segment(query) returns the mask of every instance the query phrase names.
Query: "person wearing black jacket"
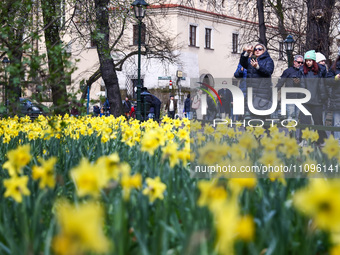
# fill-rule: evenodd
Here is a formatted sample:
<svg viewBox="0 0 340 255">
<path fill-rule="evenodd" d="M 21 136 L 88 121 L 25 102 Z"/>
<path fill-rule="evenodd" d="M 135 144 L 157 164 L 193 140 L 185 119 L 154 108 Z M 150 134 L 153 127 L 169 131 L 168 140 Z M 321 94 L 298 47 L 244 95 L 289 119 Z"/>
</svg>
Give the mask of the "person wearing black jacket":
<svg viewBox="0 0 340 255">
<path fill-rule="evenodd" d="M 326 63 L 326 58 L 322 53 L 318 52 L 316 52 L 316 61 L 318 64 L 320 68 L 322 75 L 323 79 L 324 78 L 327 78 L 327 74 L 329 69 L 327 64 Z M 323 104 L 323 123 L 325 126 L 326 122 L 327 116 L 330 111 L 328 110 L 329 102 L 329 97 Z M 326 87 L 326 91 L 328 91 L 330 90 L 329 85 L 326 81 L 326 79 L 324 83 Z"/>
<path fill-rule="evenodd" d="M 316 55 L 314 50 L 306 52 L 304 57 L 305 61 L 302 69 L 300 69 L 301 79 L 301 87 L 307 89 L 311 94 L 311 98 L 308 102 L 304 104 L 304 107 L 312 114 L 312 118 L 314 122 L 314 125 L 323 125 L 322 113 L 323 111 L 323 104 L 327 99 L 327 93 L 323 78 L 323 74 L 322 70 L 316 62 Z M 306 116 L 301 111 L 300 118 L 300 124 L 311 124 L 311 120 L 310 116 Z M 319 138 L 317 142 L 318 144 L 322 144 L 327 136 L 326 132 L 322 130 L 318 130 Z"/>
<path fill-rule="evenodd" d="M 160 120 L 160 113 L 161 103 L 160 99 L 159 99 L 155 96 L 150 93 L 146 87 L 142 87 L 142 93 L 145 99 L 146 100 L 144 101 L 148 103 L 150 108 L 148 109 L 151 110 L 155 115 L 155 120 L 158 121 Z M 143 109 L 142 110 L 143 112 Z"/>
<path fill-rule="evenodd" d="M 234 74 L 234 77 L 240 79 L 240 82 L 239 87 L 242 91 L 243 92 L 244 96 L 246 96 L 247 90 L 246 80 L 247 74 L 247 69 L 246 69 L 239 63 L 236 70 Z"/>
<path fill-rule="evenodd" d="M 183 113 L 184 111 L 184 116 L 188 118 L 189 119 L 191 119 L 191 105 L 190 92 L 187 96 L 187 98 L 185 100 L 184 104 L 184 108 Z"/>
<path fill-rule="evenodd" d="M 205 117 L 205 120 L 211 121 L 215 119 L 217 112 L 217 108 L 213 99 L 208 95 L 207 98 L 207 113 Z"/>
<path fill-rule="evenodd" d="M 232 94 L 229 89 L 220 89 L 219 91 L 218 89 L 218 94 L 220 97 L 222 102 L 222 106 L 221 104 L 218 104 L 218 109 L 221 116 L 220 117 L 224 118 L 224 115 L 221 114 L 224 114 L 225 112 L 226 117 L 231 118 L 232 118 Z"/>
<path fill-rule="evenodd" d="M 329 110 L 334 112 L 333 113 L 333 126 L 338 127 L 340 127 L 340 51 L 339 54 L 334 62 L 331 67 L 327 75 L 327 78 L 330 91 L 330 101 Z M 340 132 L 334 132 L 334 138 L 340 140 Z"/>
<path fill-rule="evenodd" d="M 274 63 L 267 50 L 265 46 L 259 42 L 255 46 L 256 47 L 250 46 L 245 47 L 245 51 L 241 55 L 240 59 L 240 63 L 247 71 L 247 76 L 246 80 L 247 88 L 252 87 L 253 91 L 253 104 L 255 98 L 263 102 L 267 102 L 263 108 L 268 109 L 271 107 L 272 93 L 272 86 L 271 77 L 273 73 L 274 69 Z M 255 116 L 264 120 L 271 116 Z M 254 107 L 259 110 L 257 106 L 254 103 Z"/>
<path fill-rule="evenodd" d="M 128 98 L 129 97 L 126 97 L 124 102 L 123 105 L 124 113 L 127 118 L 131 117 L 129 115 L 131 108 L 131 103 Z"/>
<path fill-rule="evenodd" d="M 160 119 L 160 112 L 161 104 L 161 100 L 154 95 L 152 95 L 152 103 L 154 107 L 155 119 L 158 123 Z"/>
<path fill-rule="evenodd" d="M 294 58 L 293 66 L 286 69 L 282 74 L 276 86 L 279 90 L 280 89 L 285 85 L 287 87 L 300 87 L 300 80 L 299 78 L 301 73 L 299 71 L 304 62 L 303 56 L 297 54 Z M 293 119 L 298 117 L 299 109 L 293 104 L 289 104 L 286 109 L 287 109 L 286 113 L 287 119 Z M 287 93 L 287 98 L 290 99 L 294 99 L 298 98 L 298 94 L 296 93 Z"/>
</svg>

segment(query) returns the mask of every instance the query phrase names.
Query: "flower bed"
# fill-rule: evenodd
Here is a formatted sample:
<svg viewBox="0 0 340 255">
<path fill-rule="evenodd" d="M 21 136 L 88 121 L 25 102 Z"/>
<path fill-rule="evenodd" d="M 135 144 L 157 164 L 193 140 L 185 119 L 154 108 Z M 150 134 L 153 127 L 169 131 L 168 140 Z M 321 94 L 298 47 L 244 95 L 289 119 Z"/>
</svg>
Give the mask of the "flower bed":
<svg viewBox="0 0 340 255">
<path fill-rule="evenodd" d="M 269 175 L 264 178 L 228 178 L 198 179 L 190 178 L 190 166 L 199 162 L 203 164 L 227 163 L 232 164 L 286 164 L 297 161 L 301 164 L 338 164 L 339 149 L 330 137 L 322 151 L 314 146 L 300 148 L 293 139 L 272 128 L 270 137 L 266 136 L 264 131 L 254 129 L 243 131 L 226 127 L 213 128 L 208 126 L 201 128 L 200 123 L 183 120 L 163 119 L 161 124 L 150 121 L 142 123 L 136 121 L 126 122 L 124 118 L 104 117 L 100 118 L 82 117 L 39 117 L 33 122 L 27 118 L 4 119 L 0 121 L 0 173 L 2 181 L 0 211 L 0 254 L 184 254 L 327 254 L 328 249 L 336 253 L 340 189 L 337 180 L 314 179 L 310 182 L 306 179 L 287 179 L 281 175 Z M 305 131 L 304 136 L 311 143 L 315 133 Z"/>
</svg>

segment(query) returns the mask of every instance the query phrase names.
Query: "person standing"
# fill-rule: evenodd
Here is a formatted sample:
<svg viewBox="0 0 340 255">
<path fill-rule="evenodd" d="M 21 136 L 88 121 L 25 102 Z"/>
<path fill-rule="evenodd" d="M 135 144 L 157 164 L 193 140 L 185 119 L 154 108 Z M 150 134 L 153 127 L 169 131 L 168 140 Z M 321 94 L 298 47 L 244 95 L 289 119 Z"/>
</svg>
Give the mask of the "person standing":
<svg viewBox="0 0 340 255">
<path fill-rule="evenodd" d="M 95 117 L 99 116 L 101 111 L 100 112 L 100 107 L 98 105 L 94 105 L 93 108 L 93 114 Z"/>
<path fill-rule="evenodd" d="M 330 92 L 330 101 L 329 110 L 333 112 L 333 126 L 338 127 L 340 127 L 340 51 L 339 54 L 334 62 L 331 67 L 327 75 L 328 81 Z M 340 132 L 334 132 L 334 138 L 338 139 L 340 142 Z"/>
<path fill-rule="evenodd" d="M 287 87 L 300 87 L 300 78 L 299 80 L 300 73 L 300 69 L 302 66 L 304 62 L 304 58 L 300 55 L 296 55 L 294 58 L 293 66 L 286 69 L 282 74 L 276 86 L 279 90 L 280 89 L 285 85 Z M 286 113 L 287 119 L 296 119 L 298 118 L 299 110 L 294 104 L 288 104 L 286 107 Z M 287 99 L 296 99 L 298 98 L 298 94 L 296 93 L 288 93 L 287 95 Z"/>
<path fill-rule="evenodd" d="M 322 53 L 318 52 L 316 52 L 316 61 L 319 65 L 323 65 L 327 70 L 328 68 L 326 64 L 326 58 Z"/>
<path fill-rule="evenodd" d="M 71 115 L 77 117 L 80 115 L 80 110 L 82 106 L 80 102 L 76 101 L 75 102 L 74 100 L 73 105 L 71 109 Z"/>
<path fill-rule="evenodd" d="M 226 110 L 225 105 L 226 105 L 225 98 L 225 91 L 222 87 L 219 91 L 218 89 L 218 94 L 221 100 L 222 104 L 223 105 L 219 104 L 218 107 L 218 117 L 224 119 L 226 114 Z"/>
<path fill-rule="evenodd" d="M 326 58 L 322 53 L 318 52 L 316 52 L 316 61 L 318 64 L 322 74 L 322 78 L 326 78 L 327 77 L 328 69 L 329 69 L 326 63 Z M 327 99 L 323 104 L 323 122 L 324 126 L 326 124 L 326 120 L 328 113 L 331 113 L 328 110 L 328 105 L 329 103 Z M 328 89 L 328 84 L 325 83 L 326 89 L 328 92 L 330 89 L 329 87 Z"/>
<path fill-rule="evenodd" d="M 103 115 L 108 116 L 110 115 L 110 104 L 108 99 L 107 97 L 102 107 L 103 111 Z"/>
<path fill-rule="evenodd" d="M 130 118 L 131 104 L 131 103 L 128 98 L 129 97 L 126 97 L 123 105 L 124 111 L 124 115 L 128 118 Z"/>
<path fill-rule="evenodd" d="M 132 103 L 131 109 L 129 114 L 131 118 L 136 118 L 136 114 L 134 105 Z"/>
<path fill-rule="evenodd" d="M 147 87 L 143 87 L 142 89 L 142 93 L 144 97 L 145 102 L 148 104 L 149 110 L 151 110 L 153 115 L 154 115 L 155 121 L 159 121 L 160 117 L 160 113 L 161 103 L 160 99 L 153 95 L 148 91 Z M 148 116 L 148 113 L 144 113 L 147 114 Z M 142 110 L 143 112 L 143 109 Z"/>
<path fill-rule="evenodd" d="M 309 50 L 311 51 L 306 52 L 304 57 L 305 61 L 302 69 L 300 69 L 301 79 L 301 87 L 307 89 L 311 94 L 311 98 L 308 102 L 304 104 L 305 108 L 312 114 L 312 118 L 314 122 L 314 125 L 323 125 L 322 113 L 323 111 L 323 104 L 327 98 L 327 92 L 322 78 L 323 74 L 319 66 L 316 61 L 316 55 L 314 50 Z M 310 116 L 306 116 L 301 111 L 300 118 L 300 124 L 311 124 L 311 120 Z M 326 132 L 322 130 L 318 130 L 319 138 L 317 142 L 318 144 L 322 144 L 327 136 Z"/>
<path fill-rule="evenodd" d="M 169 100 L 167 102 L 165 107 L 165 111 L 168 111 L 168 116 L 173 119 L 175 118 L 175 114 L 177 110 L 177 100 L 175 100 L 173 95 L 171 95 Z"/>
<path fill-rule="evenodd" d="M 152 102 L 154 107 L 155 121 L 159 122 L 160 118 L 160 112 L 161 104 L 161 100 L 157 97 L 154 95 L 152 95 Z"/>
<path fill-rule="evenodd" d="M 245 51 L 241 54 L 240 61 L 241 66 L 247 70 L 247 75 L 246 82 L 247 88 L 252 87 L 253 91 L 253 104 L 255 109 L 262 110 L 268 109 L 271 107 L 272 95 L 272 86 L 271 77 L 273 73 L 274 69 L 274 63 L 267 50 L 265 45 L 258 43 L 254 46 L 248 46 L 244 48 Z M 263 120 L 265 120 L 271 116 L 254 116 Z M 258 109 L 260 105 L 262 109 Z M 258 105 L 255 104 L 259 101 Z"/>
<path fill-rule="evenodd" d="M 191 107 L 194 119 L 202 119 L 201 108 L 201 100 L 202 90 L 198 89 L 197 88 L 195 96 L 193 98 Z"/>
<path fill-rule="evenodd" d="M 205 119 L 209 121 L 213 121 L 215 119 L 218 112 L 217 105 L 215 104 L 216 100 L 214 97 L 215 101 L 209 96 L 207 96 L 207 113 L 205 117 Z"/>
<path fill-rule="evenodd" d="M 188 118 L 190 121 L 191 117 L 191 104 L 190 93 L 188 93 L 184 103 L 184 116 Z"/>
<path fill-rule="evenodd" d="M 222 102 L 222 105 L 218 104 L 218 110 L 221 115 L 220 117 L 223 119 L 224 117 L 232 118 L 232 95 L 229 89 L 223 89 L 217 90 Z"/>
<path fill-rule="evenodd" d="M 239 63 L 235 72 L 234 75 L 235 78 L 240 79 L 239 87 L 242 91 L 244 95 L 245 96 L 246 96 L 247 88 L 246 81 L 247 73 L 247 69 L 246 69 Z"/>
</svg>

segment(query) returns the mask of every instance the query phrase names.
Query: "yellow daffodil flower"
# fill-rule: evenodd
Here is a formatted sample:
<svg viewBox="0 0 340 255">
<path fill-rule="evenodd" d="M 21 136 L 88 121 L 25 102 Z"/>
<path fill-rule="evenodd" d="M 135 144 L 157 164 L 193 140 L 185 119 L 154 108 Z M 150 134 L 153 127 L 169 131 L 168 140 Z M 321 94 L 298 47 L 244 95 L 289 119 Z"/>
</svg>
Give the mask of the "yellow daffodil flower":
<svg viewBox="0 0 340 255">
<path fill-rule="evenodd" d="M 6 189 L 5 194 L 4 192 L 4 197 L 12 197 L 16 202 L 21 203 L 22 201 L 22 195 L 30 195 L 30 191 L 27 187 L 28 180 L 29 180 L 28 176 L 22 176 L 20 177 L 14 176 L 9 179 L 4 180 L 4 185 Z"/>
<path fill-rule="evenodd" d="M 30 146 L 31 145 L 27 144 L 26 145 L 20 146 L 16 149 L 8 152 L 8 161 L 4 163 L 3 168 L 8 170 L 10 175 L 12 177 L 21 173 L 23 167 L 27 165 L 30 162 L 31 158 L 30 150 Z"/>
<path fill-rule="evenodd" d="M 197 202 L 198 205 L 202 207 L 205 206 L 209 207 L 210 210 L 214 211 L 215 208 L 220 206 L 220 205 L 226 201 L 227 197 L 227 193 L 226 189 L 222 186 L 218 186 L 216 180 L 212 180 L 214 181 L 202 181 L 198 182 L 198 188 L 200 191 L 200 196 Z"/>
<path fill-rule="evenodd" d="M 50 188 L 54 188 L 55 184 L 54 167 L 54 166 L 57 161 L 57 157 L 53 157 L 49 159 L 41 162 L 41 166 L 33 166 L 32 171 L 32 177 L 35 181 L 36 180 L 40 179 L 39 186 L 39 188 L 44 189 L 46 186 Z"/>
<path fill-rule="evenodd" d="M 171 165 L 169 166 L 173 168 L 176 164 L 180 163 L 179 162 L 178 145 L 175 143 L 169 143 L 164 147 L 162 148 L 163 156 L 164 159 L 169 159 L 170 164 Z"/>
<path fill-rule="evenodd" d="M 333 137 L 333 135 L 332 135 L 327 139 L 325 139 L 325 145 L 322 149 L 322 152 L 326 154 L 329 159 L 333 159 L 331 158 L 335 157 L 339 156 L 340 148 L 338 141 L 338 140 Z"/>
<path fill-rule="evenodd" d="M 105 169 L 100 168 L 95 165 L 90 163 L 87 159 L 82 159 L 79 165 L 71 170 L 70 174 L 75 183 L 78 196 L 82 197 L 83 196 L 90 195 L 95 197 L 99 196 L 101 190 L 106 184 L 108 180 Z"/>
<path fill-rule="evenodd" d="M 73 255 L 84 254 L 85 252 L 104 253 L 108 252 L 110 248 L 110 244 L 108 239 L 103 232 L 104 222 L 104 213 L 103 209 L 99 204 L 92 202 L 75 206 L 74 206 L 64 201 L 58 205 L 56 215 L 60 230 L 59 234 L 53 239 L 52 247 L 56 254 L 61 255 Z"/>
<path fill-rule="evenodd" d="M 146 178 L 147 187 L 143 190 L 143 194 L 146 195 L 150 196 L 149 197 L 150 202 L 152 203 L 157 199 L 163 200 L 164 196 L 163 194 L 166 189 L 166 185 L 165 184 L 161 182 L 160 177 L 156 177 L 155 179 L 150 178 Z"/>
<path fill-rule="evenodd" d="M 320 228 L 324 230 L 339 232 L 340 230 L 340 217 L 339 219 L 340 211 L 340 181 L 337 179 L 323 179 L 310 179 L 309 183 L 306 187 L 301 189 L 296 192 L 293 198 L 294 205 L 298 210 L 307 215 L 314 218 L 316 225 Z"/>
<path fill-rule="evenodd" d="M 121 183 L 123 190 L 123 194 L 124 200 L 128 200 L 130 196 L 131 189 L 133 188 L 137 189 L 141 188 L 142 184 L 142 178 L 141 174 L 138 173 L 132 176 L 128 175 L 123 175 L 121 179 Z"/>
</svg>

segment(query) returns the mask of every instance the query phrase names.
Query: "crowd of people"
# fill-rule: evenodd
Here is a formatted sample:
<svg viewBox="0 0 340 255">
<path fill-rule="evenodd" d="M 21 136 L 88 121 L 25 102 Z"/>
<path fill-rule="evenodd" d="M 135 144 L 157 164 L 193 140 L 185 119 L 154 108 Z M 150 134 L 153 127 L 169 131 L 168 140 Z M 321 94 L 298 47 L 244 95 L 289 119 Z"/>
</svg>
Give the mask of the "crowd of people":
<svg viewBox="0 0 340 255">
<path fill-rule="evenodd" d="M 147 87 L 142 87 L 141 94 L 141 116 L 142 120 L 154 119 L 159 122 L 161 113 L 161 105 L 162 103 L 160 99 L 148 91 Z M 177 111 L 178 103 L 176 99 L 174 99 L 174 95 L 171 95 L 165 105 L 164 109 L 168 117 L 173 118 L 173 119 L 178 117 Z M 126 97 L 122 104 L 123 108 L 124 116 L 128 119 L 132 118 L 136 118 L 136 107 L 131 102 L 127 96 Z M 108 99 L 100 106 L 94 105 L 93 112 L 95 116 L 101 116 L 105 115 L 106 116 L 110 114 L 110 106 Z M 188 93 L 186 101 L 186 112 L 183 113 L 186 117 L 190 117 L 190 93 Z"/>
<path fill-rule="evenodd" d="M 234 77 L 239 79 L 239 87 L 244 95 L 247 96 L 247 88 L 252 87 L 253 107 L 257 109 L 270 109 L 272 102 L 272 87 L 276 86 L 278 90 L 284 87 L 298 87 L 307 89 L 311 94 L 310 100 L 302 105 L 312 114 L 307 116 L 302 112 L 293 104 L 288 104 L 286 110 L 286 119 L 292 119 L 299 120 L 299 124 L 304 124 L 325 125 L 327 113 L 332 113 L 333 125 L 340 128 L 340 53 L 331 66 L 326 65 L 327 60 L 323 54 L 312 50 L 308 51 L 303 55 L 294 55 L 293 66 L 284 70 L 277 83 L 274 85 L 271 78 L 274 71 L 274 63 L 264 44 L 258 43 L 253 46 L 250 45 L 245 47 L 234 75 Z M 207 110 L 203 116 L 201 109 L 201 99 L 204 89 L 198 89 L 192 98 L 188 92 L 184 101 L 183 112 L 182 116 L 191 119 L 193 118 L 211 120 L 217 117 L 223 117 L 228 116 L 236 121 L 239 116 L 233 116 L 233 97 L 229 89 L 224 88 L 222 83 L 222 88 L 218 90 L 219 97 L 223 103 L 217 106 L 211 97 L 207 96 Z M 147 115 L 146 119 L 152 118 L 158 122 L 160 119 L 162 101 L 149 92 L 146 87 L 142 87 L 142 115 Z M 165 113 L 171 118 L 175 118 L 179 116 L 178 108 L 178 103 L 174 96 L 170 95 L 169 99 L 163 104 Z M 128 118 L 135 117 L 135 110 L 134 105 L 130 102 L 127 96 L 123 102 L 124 115 Z M 319 136 L 318 144 L 322 144 L 327 137 L 327 133 L 322 130 L 318 130 Z M 287 93 L 287 99 L 299 99 L 299 93 Z M 104 114 L 108 107 L 104 104 L 101 109 L 95 109 L 98 114 Z M 334 132 L 334 137 L 340 140 L 340 132 Z M 270 116 L 256 116 L 257 119 L 265 119 L 270 118 Z"/>
<path fill-rule="evenodd" d="M 307 116 L 302 112 L 293 104 L 288 104 L 286 110 L 286 119 L 295 119 L 301 124 L 325 125 L 327 113 L 332 112 L 333 122 L 333 126 L 340 128 L 340 52 L 336 59 L 330 67 L 326 65 L 327 60 L 322 53 L 311 50 L 306 52 L 304 56 L 300 55 L 294 56 L 293 66 L 284 70 L 276 85 L 271 78 L 274 71 L 274 63 L 267 50 L 264 44 L 259 43 L 254 46 L 250 46 L 245 47 L 236 71 L 233 76 L 240 79 L 239 87 L 246 96 L 247 88 L 252 87 L 252 97 L 253 107 L 259 110 L 270 108 L 272 103 L 272 87 L 275 86 L 280 90 L 283 86 L 288 87 L 298 87 L 307 89 L 311 94 L 310 100 L 302 105 L 312 114 Z M 237 119 L 233 117 L 233 99 L 229 90 L 221 88 L 218 93 L 221 99 L 224 103 L 215 112 L 207 111 L 207 115 L 214 114 L 205 119 L 214 119 L 220 112 L 233 119 Z M 197 118 L 202 119 L 200 111 L 199 102 L 202 92 L 199 88 L 192 100 L 192 109 Z M 327 133 L 323 130 L 318 130 L 319 137 L 318 144 L 322 144 L 327 137 Z M 287 99 L 301 98 L 301 94 L 297 93 L 287 93 Z M 265 120 L 271 116 L 250 116 Z M 340 139 L 340 132 L 334 132 L 334 137 Z M 209 100 L 207 100 L 207 110 L 210 107 Z M 259 102 L 263 103 L 260 106 Z M 297 138 L 302 137 L 298 135 Z"/>
</svg>

